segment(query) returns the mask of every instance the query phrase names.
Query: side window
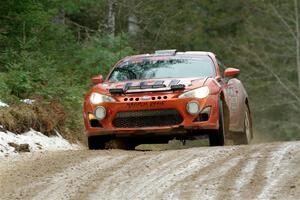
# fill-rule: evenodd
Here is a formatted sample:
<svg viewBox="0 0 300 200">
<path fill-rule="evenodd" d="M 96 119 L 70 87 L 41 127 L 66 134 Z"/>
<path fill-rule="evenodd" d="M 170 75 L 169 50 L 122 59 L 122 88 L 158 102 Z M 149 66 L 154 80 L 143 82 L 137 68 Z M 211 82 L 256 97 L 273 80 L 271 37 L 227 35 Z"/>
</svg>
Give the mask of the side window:
<svg viewBox="0 0 300 200">
<path fill-rule="evenodd" d="M 221 71 L 221 76 L 225 75 L 224 74 L 225 68 L 226 68 L 224 64 L 217 58 L 217 62 L 219 67 L 220 73 Z"/>
</svg>

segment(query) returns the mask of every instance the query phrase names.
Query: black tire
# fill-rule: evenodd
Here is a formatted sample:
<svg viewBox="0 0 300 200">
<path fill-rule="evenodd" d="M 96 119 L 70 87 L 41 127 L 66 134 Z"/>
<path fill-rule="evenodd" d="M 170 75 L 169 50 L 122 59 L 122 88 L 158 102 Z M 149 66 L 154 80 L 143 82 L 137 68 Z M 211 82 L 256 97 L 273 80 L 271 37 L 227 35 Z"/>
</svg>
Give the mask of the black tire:
<svg viewBox="0 0 300 200">
<path fill-rule="evenodd" d="M 221 99 L 219 102 L 219 128 L 216 132 L 212 133 L 209 134 L 209 142 L 210 146 L 224 146 L 225 142 L 225 125 L 223 107 L 223 103 Z"/>
<path fill-rule="evenodd" d="M 247 144 L 251 144 L 250 143 L 253 137 L 252 120 L 250 113 L 249 107 L 246 104 L 246 111 L 244 119 L 244 131 L 242 132 L 233 133 L 233 141 L 235 145 Z"/>
<path fill-rule="evenodd" d="M 89 136 L 88 139 L 88 148 L 91 150 L 95 150 L 104 149 L 105 147 L 105 141 L 101 140 L 101 138 L 97 136 Z"/>
</svg>

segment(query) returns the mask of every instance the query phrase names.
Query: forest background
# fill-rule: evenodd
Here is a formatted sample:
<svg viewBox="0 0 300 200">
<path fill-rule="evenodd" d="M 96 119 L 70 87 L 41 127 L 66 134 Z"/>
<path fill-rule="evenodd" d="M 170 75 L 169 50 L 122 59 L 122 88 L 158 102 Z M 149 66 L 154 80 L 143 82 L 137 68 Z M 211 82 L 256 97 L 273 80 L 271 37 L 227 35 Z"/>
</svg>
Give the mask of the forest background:
<svg viewBox="0 0 300 200">
<path fill-rule="evenodd" d="M 0 100 L 11 106 L 0 109 L 0 122 L 6 129 L 20 133 L 32 127 L 49 135 L 58 130 L 66 137 L 73 140 L 83 139 L 83 130 L 82 107 L 84 95 L 91 85 L 91 78 L 98 74 L 106 75 L 112 65 L 124 56 L 141 53 L 151 53 L 159 49 L 176 49 L 180 51 L 195 50 L 212 51 L 220 57 L 227 67 L 238 67 L 241 71 L 241 78 L 250 98 L 250 106 L 253 114 L 255 133 L 257 137 L 269 140 L 293 140 L 300 139 L 300 65 L 299 4 L 298 0 L 252 0 L 248 1 L 234 0 L 138 0 L 0 0 Z M 23 99 L 35 99 L 34 105 L 25 105 L 19 101 Z"/>
</svg>

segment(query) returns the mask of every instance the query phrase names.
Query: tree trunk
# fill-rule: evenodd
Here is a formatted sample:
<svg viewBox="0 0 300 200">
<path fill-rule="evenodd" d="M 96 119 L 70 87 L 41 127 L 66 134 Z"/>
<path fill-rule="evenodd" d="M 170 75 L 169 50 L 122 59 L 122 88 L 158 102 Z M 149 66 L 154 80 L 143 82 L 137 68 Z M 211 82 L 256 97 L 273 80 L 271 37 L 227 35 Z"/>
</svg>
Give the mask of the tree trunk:
<svg viewBox="0 0 300 200">
<path fill-rule="evenodd" d="M 137 18 L 134 14 L 130 14 L 128 17 L 128 33 L 130 36 L 134 36 L 137 35 L 137 34 L 139 30 L 138 22 Z"/>
<path fill-rule="evenodd" d="M 109 0 L 109 5 L 108 20 L 108 33 L 113 36 L 115 35 L 115 21 L 116 5 L 116 0 Z"/>
<path fill-rule="evenodd" d="M 298 80 L 298 84 L 299 94 L 300 92 L 300 39 L 299 26 L 299 22 L 298 5 L 298 0 L 294 0 L 295 13 L 296 31 L 296 54 L 297 64 Z"/>
</svg>

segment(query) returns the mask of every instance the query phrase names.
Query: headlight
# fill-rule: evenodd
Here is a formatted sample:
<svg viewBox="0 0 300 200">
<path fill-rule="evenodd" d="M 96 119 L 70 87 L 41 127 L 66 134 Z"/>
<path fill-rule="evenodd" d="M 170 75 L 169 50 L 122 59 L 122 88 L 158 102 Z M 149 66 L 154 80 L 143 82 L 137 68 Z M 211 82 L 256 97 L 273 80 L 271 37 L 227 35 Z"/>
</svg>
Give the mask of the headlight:
<svg viewBox="0 0 300 200">
<path fill-rule="evenodd" d="M 113 98 L 109 96 L 98 93 L 92 93 L 90 97 L 90 102 L 93 104 L 98 104 L 104 102 L 113 102 L 117 101 Z"/>
<path fill-rule="evenodd" d="M 209 94 L 209 90 L 208 86 L 203 86 L 205 87 L 202 87 L 186 92 L 180 95 L 179 98 L 206 98 Z"/>
</svg>

